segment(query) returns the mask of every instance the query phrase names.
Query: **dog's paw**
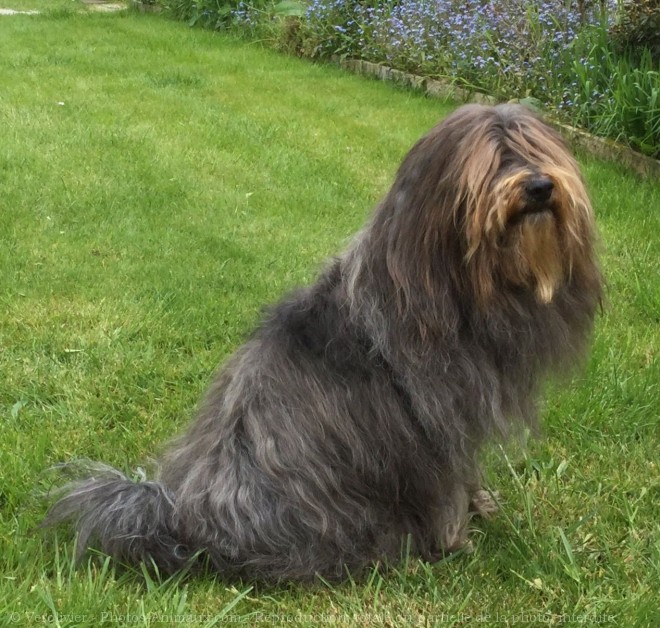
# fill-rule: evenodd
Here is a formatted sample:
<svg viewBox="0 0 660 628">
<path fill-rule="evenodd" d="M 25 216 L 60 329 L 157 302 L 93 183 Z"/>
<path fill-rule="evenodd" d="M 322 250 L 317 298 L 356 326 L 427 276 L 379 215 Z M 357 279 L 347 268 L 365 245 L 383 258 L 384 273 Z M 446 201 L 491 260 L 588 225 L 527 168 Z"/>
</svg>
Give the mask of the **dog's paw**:
<svg viewBox="0 0 660 628">
<path fill-rule="evenodd" d="M 497 504 L 498 496 L 497 492 L 490 492 L 484 489 L 480 489 L 471 494 L 471 496 L 469 509 L 471 513 L 485 518 L 489 518 L 496 514 L 499 509 L 498 502 Z"/>
</svg>

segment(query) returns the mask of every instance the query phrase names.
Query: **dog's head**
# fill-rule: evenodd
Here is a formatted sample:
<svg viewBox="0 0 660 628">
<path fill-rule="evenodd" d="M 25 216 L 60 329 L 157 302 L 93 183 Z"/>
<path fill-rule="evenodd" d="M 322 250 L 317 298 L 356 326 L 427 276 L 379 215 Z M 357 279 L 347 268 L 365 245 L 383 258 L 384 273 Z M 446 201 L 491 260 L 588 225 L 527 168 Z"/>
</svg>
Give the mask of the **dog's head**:
<svg viewBox="0 0 660 628">
<path fill-rule="evenodd" d="M 499 283 L 532 290 L 540 301 L 549 303 L 557 290 L 575 272 L 584 272 L 592 265 L 593 213 L 577 164 L 558 135 L 522 106 L 507 105 L 494 108 L 471 108 L 465 113 L 471 121 L 462 148 L 472 147 L 465 159 L 459 186 L 464 197 L 461 208 L 467 244 L 466 260 L 481 299 L 488 301 Z"/>
<path fill-rule="evenodd" d="M 588 284 L 599 281 L 593 250 L 595 232 L 592 208 L 577 164 L 559 135 L 525 107 L 518 105 L 502 105 L 495 107 L 468 105 L 456 111 L 417 143 L 402 164 L 390 197 L 395 205 L 394 221 L 406 208 L 412 211 L 419 235 L 410 237 L 417 240 L 418 271 L 426 272 L 425 282 L 430 288 L 439 265 L 433 259 L 437 250 L 454 254 L 450 270 L 463 290 L 470 290 L 479 305 L 486 307 L 496 298 L 522 290 L 532 292 L 540 303 L 549 303 L 563 284 L 575 278 Z M 400 234 L 407 232 L 403 220 L 397 228 Z M 391 261 L 396 262 L 396 250 L 392 248 Z M 396 263 L 389 263 L 392 270 L 397 271 Z"/>
</svg>

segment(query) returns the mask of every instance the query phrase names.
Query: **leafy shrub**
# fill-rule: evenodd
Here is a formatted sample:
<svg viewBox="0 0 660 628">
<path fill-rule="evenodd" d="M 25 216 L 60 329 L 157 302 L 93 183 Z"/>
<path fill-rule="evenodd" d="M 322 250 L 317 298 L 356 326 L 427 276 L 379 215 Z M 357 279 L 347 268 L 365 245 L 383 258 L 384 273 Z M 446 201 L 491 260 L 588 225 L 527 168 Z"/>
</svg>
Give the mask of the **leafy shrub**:
<svg viewBox="0 0 660 628">
<path fill-rule="evenodd" d="M 236 20 L 236 15 L 245 10 L 246 4 L 241 0 L 163 0 L 163 5 L 170 14 L 177 19 L 187 21 L 191 26 L 196 25 L 212 28 L 218 30 L 231 26 Z M 256 10 L 267 5 L 267 0 L 253 0 L 251 6 Z"/>
<path fill-rule="evenodd" d="M 634 54 L 641 51 L 648 50 L 656 64 L 660 61 L 660 0 L 627 0 L 623 5 L 618 22 L 611 29 L 615 44 L 619 49 Z"/>
<path fill-rule="evenodd" d="M 594 49 L 588 58 L 581 58 L 574 61 L 575 79 L 564 92 L 564 101 L 560 105 L 568 114 L 570 121 L 576 126 L 589 129 L 595 133 L 629 143 L 642 152 L 656 158 L 660 157 L 660 74 L 649 50 L 645 50 L 635 64 L 629 58 L 618 56 L 610 50 L 600 47 Z"/>
</svg>

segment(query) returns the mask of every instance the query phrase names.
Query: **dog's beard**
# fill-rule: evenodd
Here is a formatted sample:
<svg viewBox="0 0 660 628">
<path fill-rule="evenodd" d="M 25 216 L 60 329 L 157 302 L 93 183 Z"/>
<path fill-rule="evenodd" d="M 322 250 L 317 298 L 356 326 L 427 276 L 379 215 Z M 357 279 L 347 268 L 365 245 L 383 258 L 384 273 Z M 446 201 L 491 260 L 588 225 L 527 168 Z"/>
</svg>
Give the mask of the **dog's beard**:
<svg viewBox="0 0 660 628">
<path fill-rule="evenodd" d="M 544 303 L 549 303 L 565 276 L 558 230 L 554 215 L 549 209 L 540 213 L 527 213 L 520 223 L 512 227 L 513 232 L 509 236 L 515 243 L 510 253 L 502 257 L 502 273 L 506 280 L 515 286 L 527 286 L 532 288 L 538 300 Z"/>
</svg>

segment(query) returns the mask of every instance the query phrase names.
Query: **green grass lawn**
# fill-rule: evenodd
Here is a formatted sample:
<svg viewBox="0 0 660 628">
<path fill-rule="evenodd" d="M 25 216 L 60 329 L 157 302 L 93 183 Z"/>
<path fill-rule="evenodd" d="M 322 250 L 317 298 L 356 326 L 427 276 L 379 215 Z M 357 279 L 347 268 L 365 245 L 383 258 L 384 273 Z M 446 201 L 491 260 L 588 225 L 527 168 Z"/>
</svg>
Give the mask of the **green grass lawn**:
<svg viewBox="0 0 660 628">
<path fill-rule="evenodd" d="M 658 417 L 660 413 L 660 184 L 642 181 L 609 164 L 582 159 L 601 229 L 608 298 L 586 370 L 565 387 L 548 388 L 544 409 L 544 437 L 522 450 L 490 451 L 489 482 L 503 495 L 503 510 L 495 520 L 475 523 L 475 551 L 431 566 L 411 559 L 393 572 L 338 586 L 264 586 L 207 579 L 159 583 L 115 570 L 100 558 L 72 568 L 70 539 L 55 542 L 30 533 L 45 509 L 34 493 L 46 484 L 42 469 L 77 456 L 99 459 L 126 470 L 147 464 L 189 419 L 216 366 L 236 348 L 254 324 L 261 308 L 292 286 L 311 281 L 325 258 L 341 249 L 388 186 L 403 154 L 452 106 L 217 35 L 151 16 L 58 13 L 0 18 L 0 408 L 0 624 L 82 626 L 220 625 L 224 623 L 363 626 L 504 625 L 506 619 L 529 625 L 601 620 L 611 626 L 657 626 L 659 567 Z M 4 5 L 21 8 L 35 3 L 15 0 Z"/>
</svg>

